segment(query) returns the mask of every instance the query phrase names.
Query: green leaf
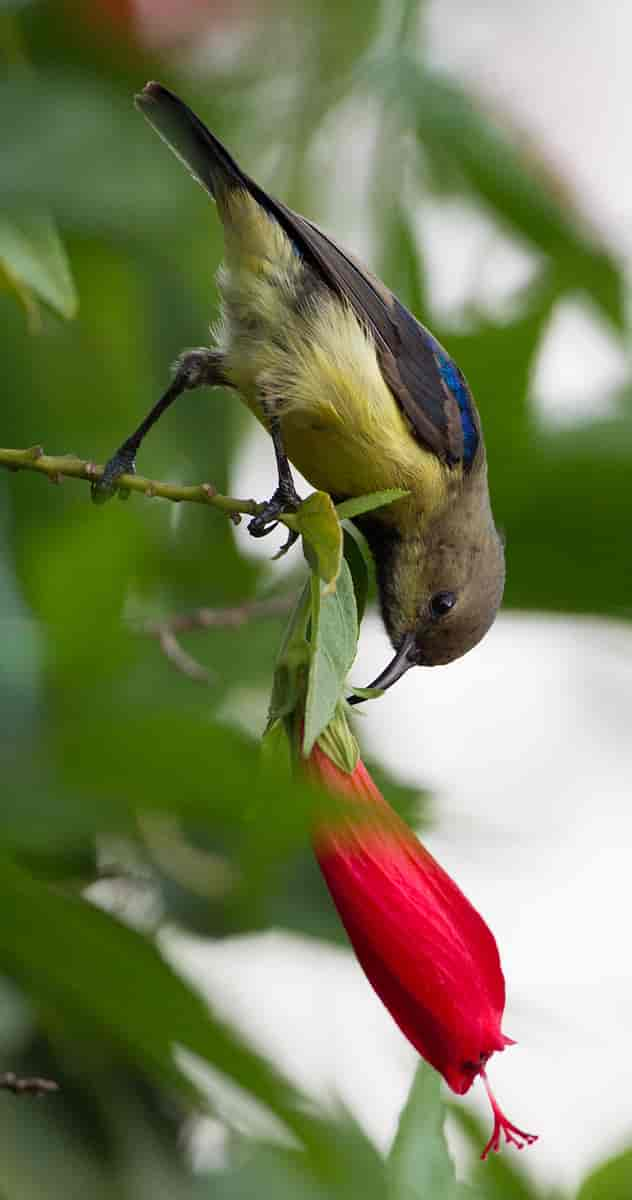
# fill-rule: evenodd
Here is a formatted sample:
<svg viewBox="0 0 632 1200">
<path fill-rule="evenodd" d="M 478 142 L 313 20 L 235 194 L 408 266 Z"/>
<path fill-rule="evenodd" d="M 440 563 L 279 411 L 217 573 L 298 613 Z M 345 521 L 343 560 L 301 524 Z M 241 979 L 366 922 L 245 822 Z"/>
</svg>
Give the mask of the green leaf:
<svg viewBox="0 0 632 1200">
<path fill-rule="evenodd" d="M 137 812 L 176 817 L 196 828 L 237 832 L 241 838 L 247 838 L 251 853 L 263 861 L 269 848 L 288 838 L 294 845 L 306 837 L 311 814 L 311 791 L 298 779 L 289 779 L 281 761 L 269 756 L 263 771 L 259 742 L 196 711 L 167 708 L 145 711 L 137 705 L 100 706 L 96 696 L 92 713 L 80 713 L 74 706 L 59 714 L 46 752 L 54 752 L 58 778 L 70 789 L 88 794 L 101 805 L 98 811 L 104 832 L 125 827 Z M 85 763 L 90 763 L 90 777 L 86 780 Z"/>
<path fill-rule="evenodd" d="M 436 174 L 449 178 L 456 194 L 466 189 L 485 204 L 499 220 L 554 260 L 565 290 L 584 289 L 617 327 L 624 329 L 622 270 L 600 243 L 585 230 L 568 205 L 565 209 L 556 196 L 554 181 L 547 179 L 542 164 L 528 160 L 457 82 L 422 66 L 406 51 L 395 51 L 370 65 L 368 77 L 390 103 L 403 111 L 408 124 L 417 130 L 418 138 Z"/>
<path fill-rule="evenodd" d="M 363 1196 L 385 1200 L 384 1171 L 376 1150 L 350 1119 L 325 1120 L 308 1112 L 307 1101 L 269 1063 L 249 1048 L 209 1010 L 208 1005 L 167 964 L 149 939 L 83 899 L 70 898 L 34 881 L 7 858 L 0 859 L 0 904 L 13 918 L 0 926 L 0 970 L 20 983 L 38 1007 L 53 1014 L 54 1028 L 64 1028 L 75 1077 L 94 1059 L 98 1064 L 126 1059 L 170 1091 L 179 1091 L 189 1103 L 200 1095 L 176 1062 L 177 1047 L 191 1051 L 279 1118 L 296 1137 L 299 1147 L 289 1152 L 295 1170 L 324 1182 L 324 1195 L 352 1200 L 354 1184 L 361 1180 Z"/>
<path fill-rule="evenodd" d="M 174 1047 L 178 1045 L 200 1056 L 259 1100 L 300 1136 L 303 1125 L 297 1106 L 300 1098 L 273 1068 L 247 1047 L 209 1011 L 206 1003 L 179 978 L 148 939 L 86 901 L 70 898 L 36 882 L 5 858 L 0 868 L 0 906 L 13 917 L 0 925 L 0 961 L 4 972 L 18 980 L 37 1002 L 57 1014 L 64 1014 L 69 1030 L 75 1024 L 77 1034 L 105 1040 L 157 1080 L 193 1099 L 196 1090 L 175 1062 Z"/>
<path fill-rule="evenodd" d="M 607 1162 L 588 1175 L 581 1185 L 578 1195 L 577 1200 L 629 1200 L 632 1195 L 632 1150 L 629 1150 Z"/>
<path fill-rule="evenodd" d="M 305 671 L 309 658 L 309 646 L 306 639 L 306 627 L 311 609 L 312 589 L 312 577 L 310 576 L 297 600 L 285 630 L 276 661 L 273 684 L 268 713 L 268 731 L 277 722 L 294 711 L 302 691 Z"/>
<path fill-rule="evenodd" d="M 281 719 L 276 719 L 267 727 L 261 742 L 261 752 L 262 762 L 264 769 L 271 766 L 277 772 L 280 766 L 291 772 L 292 762 L 291 749 L 286 728 Z"/>
<path fill-rule="evenodd" d="M 12 214 L 10 219 L 0 215 L 0 265 L 10 283 L 22 294 L 23 289 L 34 294 L 67 319 L 74 317 L 77 311 L 78 299 L 67 256 L 52 219 L 44 214 L 25 214 L 21 216 Z"/>
<path fill-rule="evenodd" d="M 346 677 L 355 657 L 357 642 L 357 611 L 351 574 L 345 560 L 343 559 L 335 593 L 329 592 L 321 584 L 317 576 L 312 576 L 312 617 L 311 654 L 306 703 L 303 753 L 309 755 L 317 738 L 332 718 L 343 693 Z"/>
<path fill-rule="evenodd" d="M 353 497 L 336 505 L 336 511 L 340 520 L 349 519 L 388 505 L 409 495 L 407 490 L 393 488 L 371 493 L 357 497 Z"/>
<path fill-rule="evenodd" d="M 360 753 L 358 742 L 351 730 L 345 713 L 346 705 L 340 704 L 334 718 L 319 735 L 318 745 L 328 758 L 338 766 L 340 770 L 349 774 L 354 772 L 358 764 Z"/>
<path fill-rule="evenodd" d="M 325 584 L 333 587 L 338 576 L 342 555 L 342 531 L 336 509 L 330 496 L 323 492 L 315 492 L 301 504 L 295 516 L 296 528 L 306 542 L 306 554 L 308 561 L 313 562 L 318 574 Z"/>
<path fill-rule="evenodd" d="M 448 1152 L 444 1134 L 445 1108 L 440 1095 L 441 1077 L 427 1064 L 420 1062 L 405 1106 L 400 1117 L 397 1133 L 388 1161 L 389 1193 L 391 1200 L 453 1200 L 457 1194 L 454 1166 Z"/>
<path fill-rule="evenodd" d="M 103 74 L 91 74 L 84 60 L 70 71 L 65 57 L 56 64 L 47 56 L 37 73 L 15 70 L 3 72 L 0 82 L 0 136 L 3 147 L 3 169 L 0 175 L 0 208 L 13 214 L 46 205 L 67 228 L 115 230 L 124 236 L 155 237 L 159 226 L 182 219 L 182 204 L 186 205 L 187 180 L 184 172 L 174 171 L 167 187 L 164 158 L 156 150 L 131 102 L 134 75 L 124 86 Z M 58 113 L 59 121 L 51 122 L 50 113 Z"/>
<path fill-rule="evenodd" d="M 328 1200 L 326 1193 L 316 1181 L 306 1174 L 302 1156 L 292 1149 L 264 1145 L 253 1145 L 244 1141 L 234 1167 L 214 1172 L 208 1177 L 208 1196 L 214 1200 L 242 1200 L 246 1197 L 272 1197 L 277 1200 Z"/>
<path fill-rule="evenodd" d="M 379 699 L 384 693 L 384 689 L 375 687 L 364 687 L 350 686 L 350 692 L 364 700 Z"/>
<path fill-rule="evenodd" d="M 364 537 L 351 525 L 344 529 L 343 546 L 345 560 L 351 573 L 356 603 L 358 626 L 362 622 L 368 598 L 370 583 L 373 573 L 373 564 Z"/>
<path fill-rule="evenodd" d="M 387 1200 L 387 1187 L 384 1164 L 374 1147 L 347 1113 L 337 1113 L 336 1122 L 321 1123 L 324 1136 L 321 1152 L 308 1160 L 305 1154 L 293 1148 L 243 1140 L 238 1145 L 233 1169 L 226 1169 L 207 1176 L 211 1185 L 208 1195 L 219 1200 L 242 1200 L 249 1198 L 269 1197 L 274 1200 L 359 1200 Z"/>
</svg>

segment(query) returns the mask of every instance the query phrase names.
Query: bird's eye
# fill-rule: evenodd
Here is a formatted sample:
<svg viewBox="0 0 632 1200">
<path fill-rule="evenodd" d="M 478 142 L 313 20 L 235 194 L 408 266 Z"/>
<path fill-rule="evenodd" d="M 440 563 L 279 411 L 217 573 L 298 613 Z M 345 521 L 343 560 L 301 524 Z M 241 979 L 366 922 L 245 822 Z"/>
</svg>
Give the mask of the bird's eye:
<svg viewBox="0 0 632 1200">
<path fill-rule="evenodd" d="M 430 602 L 430 613 L 433 620 L 439 620 L 452 610 L 456 602 L 456 593 L 449 591 L 440 591 L 432 596 Z"/>
</svg>

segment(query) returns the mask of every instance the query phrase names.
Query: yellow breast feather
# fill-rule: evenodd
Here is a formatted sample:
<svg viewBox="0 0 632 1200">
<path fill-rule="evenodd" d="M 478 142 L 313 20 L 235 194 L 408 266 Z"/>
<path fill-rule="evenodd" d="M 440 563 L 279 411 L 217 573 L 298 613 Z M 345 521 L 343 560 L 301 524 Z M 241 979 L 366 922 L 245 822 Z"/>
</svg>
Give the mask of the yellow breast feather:
<svg viewBox="0 0 632 1200">
<path fill-rule="evenodd" d="M 446 476 L 442 464 L 415 439 L 406 420 L 382 376 L 373 341 L 351 310 L 334 296 L 319 294 L 315 297 L 306 316 L 289 324 L 287 352 L 275 356 L 263 380 L 266 392 L 283 398 L 283 433 L 289 456 L 313 484 L 336 495 L 355 494 L 399 486 L 411 492 L 415 510 L 434 508 L 445 496 Z"/>
<path fill-rule="evenodd" d="M 284 231 L 244 192 L 232 192 L 226 198 L 227 258 L 218 278 L 223 303 L 222 320 L 214 332 L 216 344 L 225 358 L 227 374 L 258 419 L 266 423 L 260 402 L 263 398 L 281 416 L 284 441 L 290 458 L 314 486 L 340 496 L 397 487 L 411 491 L 411 502 L 398 507 L 400 521 L 403 510 L 410 510 L 410 521 L 418 521 L 424 511 L 434 511 L 447 497 L 447 472 L 436 456 L 420 445 L 383 378 L 372 339 L 351 308 L 332 293 L 319 290 L 310 295 L 306 268 Z"/>
</svg>

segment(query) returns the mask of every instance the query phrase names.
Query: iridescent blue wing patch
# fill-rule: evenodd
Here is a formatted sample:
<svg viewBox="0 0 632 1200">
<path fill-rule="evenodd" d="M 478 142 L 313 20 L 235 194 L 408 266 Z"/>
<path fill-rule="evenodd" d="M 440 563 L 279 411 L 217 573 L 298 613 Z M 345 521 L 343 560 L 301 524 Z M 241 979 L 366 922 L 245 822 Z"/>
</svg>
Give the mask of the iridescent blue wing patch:
<svg viewBox="0 0 632 1200">
<path fill-rule="evenodd" d="M 442 381 L 457 403 L 459 411 L 463 438 L 463 462 L 466 467 L 470 466 L 476 453 L 479 442 L 479 434 L 475 418 L 473 399 L 468 385 L 463 374 L 458 367 L 436 340 L 432 338 L 434 354 Z"/>
</svg>

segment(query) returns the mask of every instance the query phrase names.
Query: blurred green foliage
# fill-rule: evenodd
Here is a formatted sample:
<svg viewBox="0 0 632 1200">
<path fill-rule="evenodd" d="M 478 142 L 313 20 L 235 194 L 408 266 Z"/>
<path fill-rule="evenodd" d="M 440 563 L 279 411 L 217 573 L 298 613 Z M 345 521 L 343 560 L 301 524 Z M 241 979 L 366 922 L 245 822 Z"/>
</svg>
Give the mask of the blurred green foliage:
<svg viewBox="0 0 632 1200">
<path fill-rule="evenodd" d="M 0 776 L 2 780 L 0 1049 L 5 1069 L 53 1075 L 64 1090 L 35 1104 L 0 1092 L 1 1200 L 36 1197 L 262 1197 L 519 1200 L 544 1196 L 506 1159 L 493 1160 L 458 1187 L 442 1136 L 443 1110 L 435 1075 L 421 1066 L 389 1161 L 383 1162 L 347 1113 L 325 1116 L 221 1022 L 163 960 L 151 939 L 152 924 L 174 923 L 211 937 L 276 925 L 333 940 L 342 934 L 306 845 L 309 796 L 278 767 L 260 774 L 256 723 L 238 731 L 226 715 L 252 709 L 262 716 L 283 620 L 181 634 L 182 647 L 213 672 L 206 689 L 176 669 L 154 638 L 137 634 L 134 622 L 206 606 L 239 604 L 276 587 L 274 567 L 256 565 L 237 549 L 230 523 L 211 511 L 150 501 L 92 507 L 86 487 L 68 482 L 52 490 L 40 477 L 0 475 Z M 554 182 L 458 81 L 435 73 L 413 47 L 424 9 L 410 2 L 384 20 L 381 5 L 314 0 L 244 9 L 234 5 L 232 66 L 190 70 L 187 44 L 149 51 L 124 4 L 35 1 L 0 9 L 0 338 L 3 366 L 2 443 L 104 460 L 163 388 L 171 361 L 184 347 L 202 343 L 216 300 L 214 273 L 221 254 L 219 226 L 206 200 L 150 134 L 131 106 L 131 95 L 152 75 L 176 86 L 264 182 L 317 220 L 324 202 L 313 167 L 313 146 L 326 121 L 348 101 L 370 103 L 380 129 L 369 169 L 374 257 L 387 280 L 446 343 L 470 379 L 484 415 L 496 515 L 508 538 L 507 605 L 629 616 L 632 426 L 629 385 L 619 394 L 612 419 L 554 433 L 535 419 L 530 388 L 539 349 L 559 300 L 581 294 L 619 338 L 624 332 L 621 266 L 560 197 Z M 471 306 L 458 328 L 442 328 L 435 315 L 411 215 L 425 194 L 466 198 L 537 255 L 534 277 L 501 320 Z M 154 476 L 229 487 L 230 469 L 249 420 L 233 399 L 217 393 L 185 399 L 161 421 L 144 452 L 143 468 Z M 173 1050 L 184 1047 L 276 1118 L 290 1138 L 256 1135 L 225 1115 L 220 1093 L 204 1100 Z M 187 1113 L 213 1108 L 224 1121 L 225 1144 L 216 1168 L 195 1171 L 179 1131 Z M 124 885 L 152 900 L 139 929 L 83 900 L 79 890 L 105 870 L 112 874 L 108 906 L 115 910 Z M 629 1196 L 632 1188 L 629 1154 L 588 1178 L 580 1200 Z M 382 773 L 380 785 L 410 815 L 423 799 Z M 209 7 L 209 32 L 220 39 L 229 12 Z M 461 1113 L 465 1133 L 480 1149 L 482 1132 Z"/>
</svg>

